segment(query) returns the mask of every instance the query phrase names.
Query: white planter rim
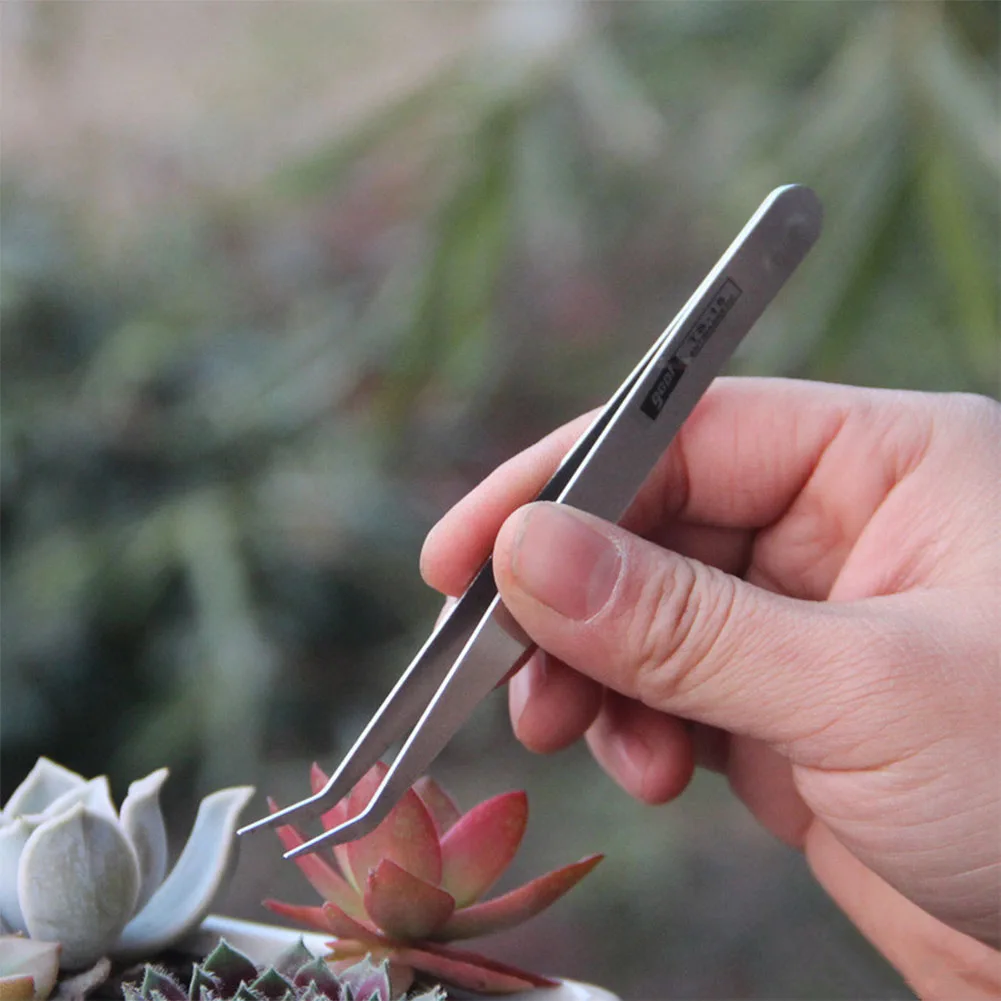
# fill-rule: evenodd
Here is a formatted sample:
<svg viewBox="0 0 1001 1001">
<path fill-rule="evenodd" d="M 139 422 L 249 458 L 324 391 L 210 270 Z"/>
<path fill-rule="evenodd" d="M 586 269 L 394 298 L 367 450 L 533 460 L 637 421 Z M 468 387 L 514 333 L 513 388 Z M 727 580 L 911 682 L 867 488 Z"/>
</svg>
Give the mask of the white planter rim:
<svg viewBox="0 0 1001 1001">
<path fill-rule="evenodd" d="M 218 915 L 209 915 L 195 931 L 178 943 L 179 948 L 198 954 L 206 954 L 222 936 L 235 947 L 246 953 L 260 965 L 271 963 L 289 945 L 302 938 L 307 948 L 316 955 L 322 955 L 331 936 L 301 931 L 285 927 Z M 500 996 L 508 1001 L 619 1001 L 617 996 L 603 988 L 571 980 L 561 979 L 556 988 L 540 988 L 516 994 Z"/>
</svg>

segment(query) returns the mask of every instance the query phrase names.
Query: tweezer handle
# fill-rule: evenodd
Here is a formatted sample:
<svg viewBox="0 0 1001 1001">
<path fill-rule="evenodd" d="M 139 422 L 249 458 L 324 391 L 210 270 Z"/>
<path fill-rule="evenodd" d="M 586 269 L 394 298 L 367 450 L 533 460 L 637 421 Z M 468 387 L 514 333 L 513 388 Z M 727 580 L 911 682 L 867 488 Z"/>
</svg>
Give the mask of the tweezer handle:
<svg viewBox="0 0 1001 1001">
<path fill-rule="evenodd" d="M 818 238 L 823 214 L 820 202 L 811 189 L 792 184 L 775 190 L 762 204 L 679 314 L 683 319 L 658 345 L 658 356 L 645 375 L 634 382 L 580 464 L 572 471 L 555 499 L 609 521 L 619 521 L 654 466 L 713 379 Z"/>
</svg>

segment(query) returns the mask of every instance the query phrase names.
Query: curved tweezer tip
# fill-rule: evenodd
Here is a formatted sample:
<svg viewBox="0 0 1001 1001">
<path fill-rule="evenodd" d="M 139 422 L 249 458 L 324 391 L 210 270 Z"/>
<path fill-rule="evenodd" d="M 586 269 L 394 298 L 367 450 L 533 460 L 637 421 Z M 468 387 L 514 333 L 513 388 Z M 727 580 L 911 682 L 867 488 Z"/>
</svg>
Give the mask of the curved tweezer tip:
<svg viewBox="0 0 1001 1001">
<path fill-rule="evenodd" d="M 374 800 L 365 810 L 349 820 L 285 852 L 282 858 L 289 860 L 311 853 L 326 844 L 341 844 L 361 838 L 375 829 L 388 813 L 388 808 L 380 808 Z"/>
<path fill-rule="evenodd" d="M 309 811 L 306 815 L 322 811 L 328 797 L 326 788 L 304 800 L 274 812 L 240 828 L 235 832 L 239 836 L 278 825 L 294 814 L 299 817 L 303 817 L 303 811 Z"/>
</svg>

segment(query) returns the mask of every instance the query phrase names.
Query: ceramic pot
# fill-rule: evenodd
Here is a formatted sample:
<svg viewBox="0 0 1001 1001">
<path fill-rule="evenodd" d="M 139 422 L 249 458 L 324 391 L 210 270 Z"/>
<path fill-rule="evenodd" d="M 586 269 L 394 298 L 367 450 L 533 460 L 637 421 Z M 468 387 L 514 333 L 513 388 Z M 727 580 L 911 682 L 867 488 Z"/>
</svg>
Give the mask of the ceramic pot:
<svg viewBox="0 0 1001 1001">
<path fill-rule="evenodd" d="M 215 915 L 209 915 L 195 932 L 186 937 L 178 947 L 202 956 L 212 949 L 221 936 L 260 965 L 266 965 L 279 956 L 284 949 L 301 937 L 309 949 L 317 955 L 323 955 L 330 936 L 316 933 L 305 933 L 289 928 Z M 570 980 L 561 980 L 556 988 L 541 988 L 503 997 L 508 1001 L 619 1001 L 617 996 L 599 987 Z"/>
</svg>

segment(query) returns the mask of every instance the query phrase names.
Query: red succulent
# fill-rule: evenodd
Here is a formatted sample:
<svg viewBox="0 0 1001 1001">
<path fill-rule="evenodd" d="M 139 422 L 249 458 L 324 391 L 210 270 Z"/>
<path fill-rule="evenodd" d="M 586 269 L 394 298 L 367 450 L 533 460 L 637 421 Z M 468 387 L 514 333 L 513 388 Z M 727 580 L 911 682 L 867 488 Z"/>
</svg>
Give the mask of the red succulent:
<svg viewBox="0 0 1001 1001">
<path fill-rule="evenodd" d="M 510 864 L 522 839 L 527 821 L 527 798 L 523 791 L 491 797 L 462 816 L 450 797 L 435 781 L 425 776 L 414 785 L 373 832 L 353 842 L 297 858 L 296 863 L 325 902 L 319 906 L 301 906 L 267 899 L 264 905 L 276 913 L 334 936 L 328 960 L 352 962 L 368 953 L 376 961 L 389 959 L 395 982 L 409 983 L 417 971 L 459 987 L 491 993 L 505 993 L 554 984 L 551 980 L 442 943 L 512 928 L 545 909 L 591 871 L 603 856 L 592 855 L 544 875 L 491 900 L 478 902 Z M 377 764 L 349 795 L 321 818 L 325 829 L 331 829 L 366 807 L 386 772 L 385 764 Z M 303 843 L 304 837 L 295 827 L 286 824 L 277 831 L 287 850 Z M 314 792 L 324 786 L 328 778 L 316 764 L 310 773 Z"/>
</svg>

